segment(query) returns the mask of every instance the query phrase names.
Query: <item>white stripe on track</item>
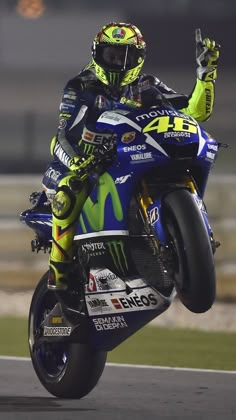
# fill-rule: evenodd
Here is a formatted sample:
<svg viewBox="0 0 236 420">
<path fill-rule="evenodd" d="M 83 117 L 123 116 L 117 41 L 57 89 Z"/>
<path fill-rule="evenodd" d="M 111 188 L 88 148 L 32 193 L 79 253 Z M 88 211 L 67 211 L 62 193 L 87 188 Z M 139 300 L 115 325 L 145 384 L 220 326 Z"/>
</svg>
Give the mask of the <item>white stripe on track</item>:
<svg viewBox="0 0 236 420">
<path fill-rule="evenodd" d="M 160 366 L 145 365 L 125 364 L 107 363 L 106 365 L 108 366 L 121 367 L 135 368 L 146 369 L 168 370 L 180 371 L 193 372 L 197 372 L 216 373 L 236 374 L 236 371 L 219 370 L 209 369 L 189 368 L 180 367 Z"/>
<path fill-rule="evenodd" d="M 183 371 L 190 372 L 197 372 L 214 373 L 235 374 L 236 374 L 236 371 L 220 370 L 208 369 L 190 368 L 176 367 L 162 366 L 142 365 L 115 363 L 106 363 L 106 366 L 115 367 L 133 368 L 144 369 L 165 370 Z M 31 358 L 24 357 L 6 356 L 0 356 L 0 360 L 24 361 L 31 361 Z"/>
<path fill-rule="evenodd" d="M 24 357 L 8 356 L 0 356 L 0 360 L 7 360 L 11 361 L 9 360 L 16 361 L 31 361 L 31 358 L 29 357 Z"/>
</svg>

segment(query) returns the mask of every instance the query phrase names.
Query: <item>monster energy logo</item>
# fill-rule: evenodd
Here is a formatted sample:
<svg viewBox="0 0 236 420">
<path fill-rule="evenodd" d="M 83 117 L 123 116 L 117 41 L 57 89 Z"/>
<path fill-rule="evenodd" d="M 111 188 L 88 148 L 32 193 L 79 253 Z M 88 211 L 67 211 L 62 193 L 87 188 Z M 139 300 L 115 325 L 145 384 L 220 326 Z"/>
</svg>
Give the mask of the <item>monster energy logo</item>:
<svg viewBox="0 0 236 420">
<path fill-rule="evenodd" d="M 95 148 L 95 146 L 93 145 L 88 144 L 84 144 L 83 146 L 84 150 L 84 153 L 87 154 L 92 154 Z"/>
<path fill-rule="evenodd" d="M 119 81 L 119 74 L 115 73 L 110 73 L 109 76 L 110 81 L 109 79 L 111 85 L 114 85 L 118 83 Z"/>
<path fill-rule="evenodd" d="M 85 154 L 93 154 L 95 147 L 94 145 L 85 143 L 83 140 L 80 140 L 79 143 L 79 145 L 82 149 Z"/>
<path fill-rule="evenodd" d="M 118 271 L 125 275 L 127 272 L 128 268 L 128 264 L 125 252 L 124 242 L 121 240 L 115 240 L 106 243 L 107 246 L 110 254 L 113 260 L 115 266 Z"/>
</svg>

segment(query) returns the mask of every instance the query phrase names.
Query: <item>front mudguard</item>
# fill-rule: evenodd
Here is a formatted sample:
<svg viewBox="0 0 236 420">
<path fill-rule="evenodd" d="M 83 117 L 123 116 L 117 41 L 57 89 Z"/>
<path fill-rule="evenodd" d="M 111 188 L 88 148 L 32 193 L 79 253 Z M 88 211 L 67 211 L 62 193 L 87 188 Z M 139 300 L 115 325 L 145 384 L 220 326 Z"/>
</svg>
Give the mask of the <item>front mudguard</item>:
<svg viewBox="0 0 236 420">
<path fill-rule="evenodd" d="M 165 209 L 164 202 L 166 195 L 177 190 L 184 189 L 182 188 L 173 189 L 160 193 L 159 197 L 147 208 L 147 212 L 150 222 L 160 244 L 164 246 L 168 246 L 168 234 L 165 226 L 164 219 L 164 213 Z M 188 188 L 183 188 L 189 191 L 194 201 L 196 202 L 203 219 L 205 225 L 210 239 L 213 237 L 213 232 L 209 222 L 206 208 L 202 199 L 195 193 L 190 192 Z"/>
</svg>

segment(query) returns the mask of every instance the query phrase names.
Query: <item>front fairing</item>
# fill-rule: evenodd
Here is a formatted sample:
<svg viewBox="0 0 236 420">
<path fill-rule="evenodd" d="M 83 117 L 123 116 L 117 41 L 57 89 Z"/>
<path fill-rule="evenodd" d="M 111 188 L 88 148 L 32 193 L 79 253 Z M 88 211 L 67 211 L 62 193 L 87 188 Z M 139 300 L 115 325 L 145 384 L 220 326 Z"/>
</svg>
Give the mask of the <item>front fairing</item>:
<svg viewBox="0 0 236 420">
<path fill-rule="evenodd" d="M 81 213 L 76 234 L 76 238 L 90 237 L 98 235 L 128 234 L 128 207 L 136 186 L 142 177 L 150 172 L 158 170 L 158 175 L 175 180 L 178 174 L 196 167 L 200 172 L 203 192 L 209 172 L 216 157 L 218 149 L 218 145 L 198 124 L 193 118 L 186 116 L 180 112 L 167 108 L 161 109 L 157 107 L 146 111 L 139 109 L 126 109 L 104 112 L 99 118 L 97 124 L 99 129 L 105 129 L 112 130 L 117 136 L 117 159 L 107 172 L 100 177 L 96 186 L 86 201 Z M 25 219 L 26 223 L 35 230 L 43 232 L 48 236 L 51 231 L 51 214 L 47 215 L 39 212 L 38 214 L 29 213 Z M 203 199 L 201 192 L 196 191 L 198 201 Z M 161 198 L 157 207 L 161 206 Z"/>
<path fill-rule="evenodd" d="M 146 163 L 150 164 L 153 160 L 158 165 L 173 163 L 173 159 L 187 158 L 188 153 L 193 160 L 203 159 L 209 167 L 213 162 L 218 149 L 217 143 L 211 137 L 193 118 L 173 109 L 153 107 L 147 111 L 138 109 L 106 111 L 99 118 L 97 124 L 99 129 L 108 128 L 116 133 L 118 139 L 117 148 L 120 163 L 125 162 L 127 164 Z"/>
</svg>

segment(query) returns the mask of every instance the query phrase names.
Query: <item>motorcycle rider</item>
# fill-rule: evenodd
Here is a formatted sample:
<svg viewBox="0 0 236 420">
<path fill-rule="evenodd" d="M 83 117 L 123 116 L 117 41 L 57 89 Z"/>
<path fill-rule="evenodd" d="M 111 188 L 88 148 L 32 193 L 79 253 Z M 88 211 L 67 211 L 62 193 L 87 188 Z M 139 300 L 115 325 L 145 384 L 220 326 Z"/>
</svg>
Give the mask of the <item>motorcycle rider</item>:
<svg viewBox="0 0 236 420">
<path fill-rule="evenodd" d="M 112 22 L 102 27 L 94 39 L 92 47 L 92 60 L 81 72 L 70 80 L 65 87 L 60 107 L 59 124 L 57 134 L 51 141 L 51 152 L 53 159 L 44 176 L 43 183 L 47 195 L 52 198 L 52 246 L 49 263 L 48 289 L 57 291 L 67 289 L 71 262 L 73 257 L 73 238 L 80 211 L 94 184 L 92 176 L 96 177 L 104 171 L 112 160 L 113 146 L 109 147 L 109 139 L 111 135 L 107 133 L 101 133 L 96 130 L 96 120 L 103 111 L 117 108 L 121 103 L 136 107 L 155 105 L 164 97 L 177 109 L 193 117 L 198 121 L 205 121 L 210 117 L 214 104 L 214 85 L 217 75 L 217 66 L 220 46 L 208 38 L 202 40 L 200 28 L 196 30 L 196 46 L 197 78 L 192 93 L 188 96 L 177 93 L 155 77 L 141 72 L 146 56 L 146 45 L 142 33 L 135 25 L 128 23 L 116 23 Z"/>
</svg>

